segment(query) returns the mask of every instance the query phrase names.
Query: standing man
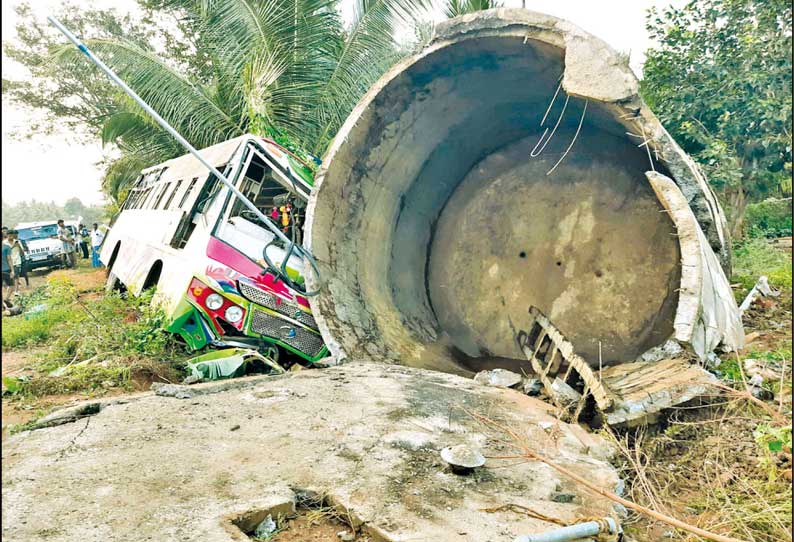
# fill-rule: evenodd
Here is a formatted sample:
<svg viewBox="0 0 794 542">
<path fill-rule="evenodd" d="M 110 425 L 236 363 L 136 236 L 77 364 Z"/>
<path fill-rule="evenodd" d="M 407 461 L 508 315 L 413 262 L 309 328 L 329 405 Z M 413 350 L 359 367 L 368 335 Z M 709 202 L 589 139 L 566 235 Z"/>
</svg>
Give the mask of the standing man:
<svg viewBox="0 0 794 542">
<path fill-rule="evenodd" d="M 78 227 L 78 233 L 80 249 L 82 253 L 82 259 L 87 259 L 89 256 L 88 244 L 90 240 L 89 239 L 89 232 L 87 228 L 81 223 Z"/>
<path fill-rule="evenodd" d="M 2 292 L 3 310 L 10 309 L 14 306 L 11 300 L 11 296 L 14 290 L 15 278 L 14 271 L 11 259 L 11 245 L 5 230 L 2 235 Z"/>
<path fill-rule="evenodd" d="M 27 273 L 26 267 L 25 246 L 18 236 L 18 231 L 11 229 L 7 234 L 11 248 L 11 253 L 10 257 L 13 268 L 15 280 L 14 289 L 15 293 L 20 291 L 22 278 L 25 278 L 26 287 L 29 287 L 29 279 Z"/>
<path fill-rule="evenodd" d="M 75 245 L 74 237 L 69 229 L 65 227 L 64 220 L 60 218 L 57 222 L 58 227 L 57 234 L 57 238 L 61 241 L 62 246 L 64 266 L 68 268 L 74 267 L 75 263 L 74 255 Z"/>
<path fill-rule="evenodd" d="M 104 239 L 104 234 L 99 229 L 97 223 L 93 223 L 91 233 L 90 231 L 90 236 L 92 248 L 92 267 L 97 268 L 101 266 L 101 263 L 99 258 L 100 250 L 102 243 Z"/>
</svg>

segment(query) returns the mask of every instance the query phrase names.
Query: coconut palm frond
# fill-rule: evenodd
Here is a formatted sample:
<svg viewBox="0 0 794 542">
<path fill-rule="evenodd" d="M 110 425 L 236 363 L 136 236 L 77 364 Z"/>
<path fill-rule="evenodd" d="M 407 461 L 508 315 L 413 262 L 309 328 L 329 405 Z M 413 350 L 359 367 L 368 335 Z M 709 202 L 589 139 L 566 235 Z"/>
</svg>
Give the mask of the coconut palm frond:
<svg viewBox="0 0 794 542">
<path fill-rule="evenodd" d="M 447 17 L 451 18 L 472 13 L 479 11 L 501 7 L 502 3 L 495 0 L 448 0 L 444 10 Z"/>
<path fill-rule="evenodd" d="M 377 79 L 391 66 L 398 61 L 407 49 L 399 40 L 408 36 L 414 37 L 413 27 L 417 21 L 427 17 L 430 4 L 424 0 L 356 0 L 353 22 L 334 52 L 335 65 L 319 97 L 315 113 L 312 119 L 316 129 L 312 149 L 315 153 L 321 153 L 355 105 Z"/>
<path fill-rule="evenodd" d="M 197 146 L 206 146 L 243 133 L 244 128 L 239 119 L 231 118 L 225 109 L 203 85 L 193 82 L 160 59 L 154 52 L 126 40 L 90 40 L 88 45 L 134 90 L 166 120 L 174 126 L 188 141 Z M 74 48 L 64 46 L 55 52 L 55 59 L 62 59 L 79 54 Z"/>
</svg>

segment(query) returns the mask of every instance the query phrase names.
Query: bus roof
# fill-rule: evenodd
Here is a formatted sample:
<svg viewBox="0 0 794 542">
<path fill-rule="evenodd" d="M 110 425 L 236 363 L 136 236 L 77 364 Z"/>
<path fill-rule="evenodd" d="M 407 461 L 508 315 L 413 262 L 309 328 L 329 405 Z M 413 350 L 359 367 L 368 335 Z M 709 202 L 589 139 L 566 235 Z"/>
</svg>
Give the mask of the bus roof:
<svg viewBox="0 0 794 542">
<path fill-rule="evenodd" d="M 232 159 L 239 147 L 249 141 L 254 141 L 267 147 L 271 147 L 271 151 L 282 152 L 294 161 L 296 166 L 305 166 L 302 160 L 271 140 L 250 134 L 246 134 L 200 150 L 199 151 L 203 158 L 214 166 L 220 169 Z M 189 153 L 150 167 L 140 172 L 144 175 L 167 168 L 159 179 L 159 181 L 165 182 L 196 177 L 205 177 L 209 174 L 207 168 L 192 155 Z M 313 179 L 306 179 L 304 175 L 300 175 L 309 185 L 313 184 Z M 298 168 L 294 168 L 296 173 L 301 173 Z"/>
</svg>

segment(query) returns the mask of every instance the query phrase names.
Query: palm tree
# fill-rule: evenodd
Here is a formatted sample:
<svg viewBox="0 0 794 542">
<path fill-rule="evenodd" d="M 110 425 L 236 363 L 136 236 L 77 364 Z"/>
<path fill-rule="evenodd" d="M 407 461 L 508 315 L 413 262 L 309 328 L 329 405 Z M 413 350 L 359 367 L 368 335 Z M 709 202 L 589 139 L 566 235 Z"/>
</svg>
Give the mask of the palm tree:
<svg viewBox="0 0 794 542">
<path fill-rule="evenodd" d="M 467 14 L 473 13 L 477 11 L 491 9 L 501 7 L 501 2 L 494 0 L 448 0 L 444 10 L 447 17 L 451 18 Z"/>
<path fill-rule="evenodd" d="M 159 56 L 150 45 L 123 38 L 90 40 L 86 43 L 144 99 L 198 149 L 249 132 L 271 136 L 295 150 L 303 149 L 320 155 L 359 99 L 387 68 L 408 52 L 412 44 L 404 42 L 397 37 L 428 16 L 429 0 L 355 0 L 351 19 L 347 26 L 338 9 L 339 0 L 154 0 L 156 7 L 176 16 L 196 54 L 192 66 L 180 66 L 177 61 Z M 104 181 L 105 190 L 118 201 L 140 169 L 185 152 L 133 102 L 120 94 L 114 102 L 114 112 L 103 124 L 102 141 L 115 143 L 123 153 L 108 169 Z M 55 53 L 60 63 L 85 62 L 74 49 L 66 47 Z"/>
</svg>

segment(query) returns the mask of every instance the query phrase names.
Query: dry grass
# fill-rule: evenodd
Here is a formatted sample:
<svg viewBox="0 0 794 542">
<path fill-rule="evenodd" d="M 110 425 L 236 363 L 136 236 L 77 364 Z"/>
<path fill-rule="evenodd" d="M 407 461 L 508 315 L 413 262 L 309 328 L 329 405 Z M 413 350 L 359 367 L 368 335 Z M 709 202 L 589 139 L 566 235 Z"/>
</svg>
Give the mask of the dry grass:
<svg viewBox="0 0 794 542">
<path fill-rule="evenodd" d="M 791 505 L 790 451 L 775 454 L 771 463 L 767 459 L 767 452 L 755 441 L 754 434 L 758 426 L 770 420 L 749 407 L 746 401 L 735 399 L 720 407 L 677 412 L 666 429 L 650 437 L 642 432 L 622 435 L 610 434 L 620 452 L 622 460 L 622 475 L 628 480 L 632 499 L 655 510 L 674 515 L 704 529 L 753 542 L 768 542 L 791 539 Z M 668 527 L 649 521 L 646 517 L 634 516 L 627 521 L 627 531 L 638 541 L 658 540 L 661 535 L 692 542 L 700 539 L 684 533 L 676 533 Z"/>
</svg>

